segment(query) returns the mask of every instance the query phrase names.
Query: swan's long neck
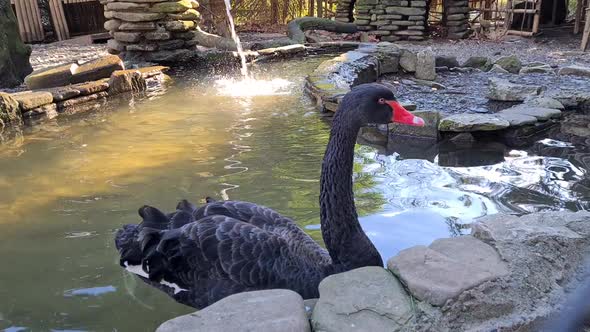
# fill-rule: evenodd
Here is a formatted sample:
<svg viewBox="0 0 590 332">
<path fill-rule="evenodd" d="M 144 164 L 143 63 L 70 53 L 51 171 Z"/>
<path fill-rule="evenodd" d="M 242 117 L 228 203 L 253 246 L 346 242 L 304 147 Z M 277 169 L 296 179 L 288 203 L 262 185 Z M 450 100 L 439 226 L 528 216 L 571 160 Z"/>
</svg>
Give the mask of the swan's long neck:
<svg viewBox="0 0 590 332">
<path fill-rule="evenodd" d="M 375 265 L 382 266 L 383 262 L 376 249 L 363 231 L 359 222 L 354 202 L 352 177 L 353 173 L 353 161 L 356 139 L 360 126 L 351 121 L 346 121 L 347 117 L 340 117 L 336 114 L 332 128 L 329 141 L 323 161 L 320 188 L 321 229 L 323 238 L 336 270 L 347 270 L 359 267 Z"/>
</svg>

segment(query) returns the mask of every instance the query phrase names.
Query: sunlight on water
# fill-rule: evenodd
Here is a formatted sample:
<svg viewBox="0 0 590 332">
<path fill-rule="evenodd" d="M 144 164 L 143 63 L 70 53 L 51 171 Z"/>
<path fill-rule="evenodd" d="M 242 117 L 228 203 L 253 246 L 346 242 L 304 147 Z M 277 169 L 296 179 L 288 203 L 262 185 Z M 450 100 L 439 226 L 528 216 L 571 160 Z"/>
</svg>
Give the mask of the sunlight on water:
<svg viewBox="0 0 590 332">
<path fill-rule="evenodd" d="M 278 78 L 270 80 L 262 80 L 251 78 L 240 79 L 228 78 L 216 80 L 215 84 L 218 91 L 218 95 L 224 96 L 241 97 L 266 96 L 279 95 L 286 95 L 291 93 L 291 89 L 293 85 L 293 82 Z"/>
</svg>

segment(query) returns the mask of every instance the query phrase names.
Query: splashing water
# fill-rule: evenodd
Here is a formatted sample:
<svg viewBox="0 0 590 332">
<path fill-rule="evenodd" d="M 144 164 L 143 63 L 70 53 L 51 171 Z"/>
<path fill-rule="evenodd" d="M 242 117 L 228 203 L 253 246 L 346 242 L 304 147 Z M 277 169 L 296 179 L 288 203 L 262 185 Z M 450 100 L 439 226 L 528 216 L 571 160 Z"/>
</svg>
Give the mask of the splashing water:
<svg viewBox="0 0 590 332">
<path fill-rule="evenodd" d="M 261 80 L 250 78 L 239 79 L 225 78 L 224 79 L 220 79 L 215 82 L 219 95 L 225 96 L 238 97 L 268 96 L 275 95 L 286 95 L 292 93 L 290 88 L 294 83 L 287 80 L 277 78 L 270 80 Z"/>
<path fill-rule="evenodd" d="M 248 71 L 247 67 L 245 54 L 242 47 L 239 37 L 236 32 L 233 17 L 231 14 L 231 5 L 230 0 L 224 0 L 227 14 L 230 26 L 232 38 L 236 44 L 237 51 L 241 61 L 241 73 L 247 80 L 248 76 Z"/>
</svg>

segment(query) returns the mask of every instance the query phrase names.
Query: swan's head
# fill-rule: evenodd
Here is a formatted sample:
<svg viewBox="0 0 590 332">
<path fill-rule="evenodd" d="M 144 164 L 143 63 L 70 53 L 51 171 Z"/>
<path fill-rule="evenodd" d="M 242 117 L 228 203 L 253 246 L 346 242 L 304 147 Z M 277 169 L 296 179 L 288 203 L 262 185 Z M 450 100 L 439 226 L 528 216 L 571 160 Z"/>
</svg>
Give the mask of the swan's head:
<svg viewBox="0 0 590 332">
<path fill-rule="evenodd" d="M 383 85 L 375 83 L 357 85 L 348 93 L 344 96 L 338 112 L 347 113 L 346 116 L 360 122 L 361 127 L 368 124 L 380 124 L 397 123 L 414 126 L 424 126 L 424 119 L 414 115 L 404 108 L 396 99 L 393 93 L 390 89 Z"/>
</svg>

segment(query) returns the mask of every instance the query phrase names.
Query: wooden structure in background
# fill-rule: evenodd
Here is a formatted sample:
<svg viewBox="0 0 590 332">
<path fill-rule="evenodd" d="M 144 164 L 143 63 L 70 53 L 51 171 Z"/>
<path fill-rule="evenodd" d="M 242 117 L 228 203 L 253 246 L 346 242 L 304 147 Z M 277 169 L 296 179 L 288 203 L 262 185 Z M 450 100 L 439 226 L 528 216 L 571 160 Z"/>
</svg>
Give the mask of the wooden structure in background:
<svg viewBox="0 0 590 332">
<path fill-rule="evenodd" d="M 61 0 L 49 0 L 50 10 L 54 29 L 58 40 L 65 40 L 70 38 L 70 34 L 64 12 Z"/>
<path fill-rule="evenodd" d="M 48 0 L 51 18 L 56 36 L 59 41 L 64 40 L 74 36 L 105 32 L 103 25 L 106 19 L 104 18 L 103 7 L 98 0 Z M 40 12 L 37 0 L 10 0 L 17 18 L 19 30 L 21 37 L 25 43 L 41 42 L 45 39 Z"/>
<path fill-rule="evenodd" d="M 533 36 L 539 32 L 539 28 L 542 0 L 524 0 L 525 8 L 523 9 L 517 9 L 514 7 L 518 4 L 523 3 L 523 1 L 516 2 L 511 0 L 508 1 L 505 11 L 506 11 L 505 27 L 509 28 L 512 26 L 512 22 L 514 18 L 514 14 L 523 14 L 521 26 L 519 30 L 512 29 L 507 29 L 507 34 L 523 36 Z M 531 30 L 525 29 L 529 24 L 524 23 L 531 17 L 527 15 L 533 15 L 533 22 Z M 556 4 L 558 0 L 554 0 L 553 3 Z M 555 8 L 554 10 L 553 18 L 555 15 Z"/>
<path fill-rule="evenodd" d="M 583 34 L 581 47 L 582 51 L 586 51 L 588 44 L 590 36 L 590 8 L 586 8 L 585 22 L 585 26 Z"/>
<path fill-rule="evenodd" d="M 17 18 L 19 31 L 22 39 L 25 43 L 38 42 L 43 41 L 45 37 L 41 21 L 41 17 L 39 7 L 36 0 L 10 0 Z"/>
<path fill-rule="evenodd" d="M 97 0 L 54 0 L 61 2 L 65 18 L 65 23 L 69 29 L 69 33 L 71 36 L 75 36 L 91 34 L 105 32 L 103 25 L 106 20 L 104 16 L 104 6 Z"/>
</svg>

